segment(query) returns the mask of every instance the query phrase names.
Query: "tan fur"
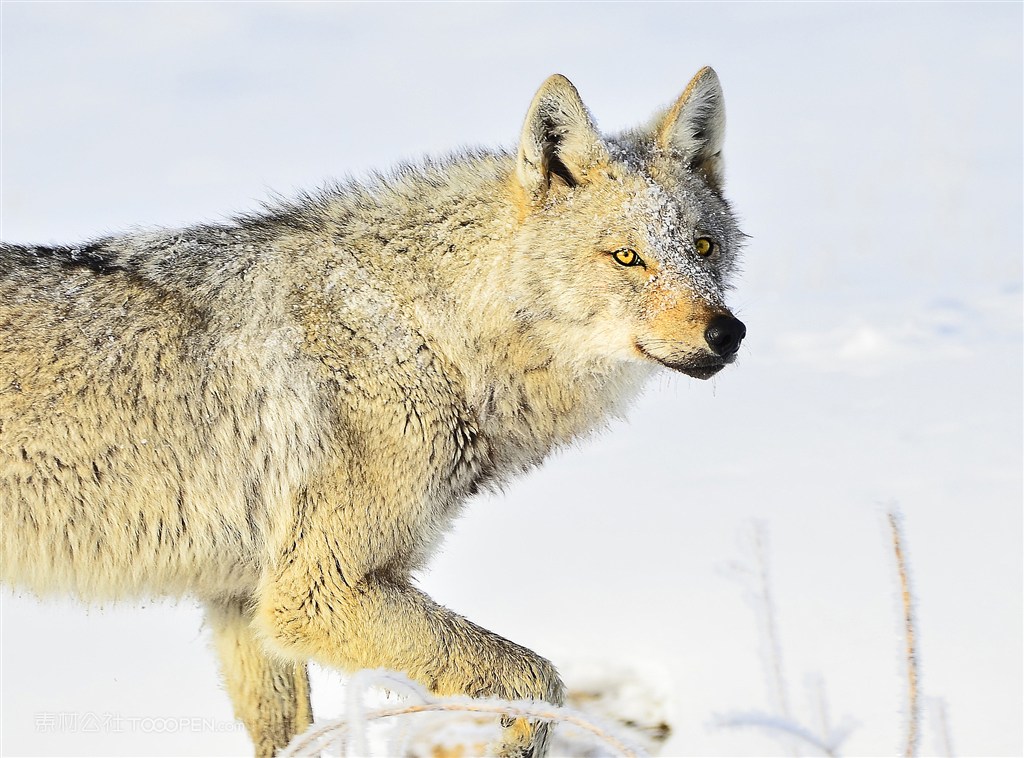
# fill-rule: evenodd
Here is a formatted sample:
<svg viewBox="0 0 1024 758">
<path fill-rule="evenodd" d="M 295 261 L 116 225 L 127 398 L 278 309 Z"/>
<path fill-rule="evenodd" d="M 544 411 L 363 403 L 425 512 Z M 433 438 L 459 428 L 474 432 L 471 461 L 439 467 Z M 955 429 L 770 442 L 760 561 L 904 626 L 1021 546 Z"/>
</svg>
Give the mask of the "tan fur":
<svg viewBox="0 0 1024 758">
<path fill-rule="evenodd" d="M 552 76 L 533 100 L 517 154 L 481 153 L 401 171 L 372 185 L 343 187 L 236 223 L 120 237 L 65 250 L 0 246 L 0 575 L 3 581 L 41 593 L 70 592 L 84 599 L 186 593 L 206 602 L 229 693 L 261 756 L 269 755 L 310 722 L 306 660 L 343 668 L 386 667 L 406 672 L 438 693 L 563 700 L 563 687 L 551 663 L 436 604 L 410 583 L 467 497 L 482 487 L 495 486 L 621 412 L 659 362 L 703 378 L 732 360 L 711 355 L 702 333 L 711 317 L 727 312 L 721 300 L 740 238 L 723 200 L 702 177 L 704 157 L 659 149 L 652 130 L 602 139 L 569 80 Z M 504 755 L 541 755 L 546 725 L 509 729 Z M 720 258 L 699 262 L 690 251 L 694 234 L 710 231 L 720 239 Z M 635 249 L 648 265 L 623 268 L 610 255 L 622 246 Z"/>
<path fill-rule="evenodd" d="M 215 647 L 221 662 L 221 670 L 238 719 L 244 723 L 253 741 L 256 755 L 262 758 L 268 758 L 288 743 L 292 736 L 305 730 L 312 721 L 308 675 L 305 663 L 267 654 L 262 642 L 254 633 L 251 615 L 245 607 L 245 601 L 227 600 L 211 604 L 207 619 L 213 631 Z"/>
<path fill-rule="evenodd" d="M 709 67 L 703 67 L 693 78 L 684 91 L 660 121 L 657 131 L 657 141 L 661 149 L 681 153 L 696 153 L 700 155 L 700 170 L 711 185 L 721 188 L 724 181 L 724 166 L 721 154 L 724 132 L 725 116 L 717 74 Z M 688 126 L 704 120 L 710 128 L 692 129 Z M 698 114 L 703 114 L 703 118 L 694 118 Z"/>
</svg>

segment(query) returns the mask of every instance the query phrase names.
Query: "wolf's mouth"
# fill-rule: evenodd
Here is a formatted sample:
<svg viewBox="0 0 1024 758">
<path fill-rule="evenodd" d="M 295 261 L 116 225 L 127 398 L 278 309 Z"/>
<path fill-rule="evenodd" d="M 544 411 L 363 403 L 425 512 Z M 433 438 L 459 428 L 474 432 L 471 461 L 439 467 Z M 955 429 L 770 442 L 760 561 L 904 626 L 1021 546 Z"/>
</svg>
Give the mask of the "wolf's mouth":
<svg viewBox="0 0 1024 758">
<path fill-rule="evenodd" d="M 727 364 L 732 362 L 731 358 L 725 359 L 718 358 L 702 352 L 695 355 L 688 360 L 675 360 L 659 357 L 646 350 L 640 342 L 635 342 L 635 346 L 640 353 L 651 360 L 671 369 L 685 374 L 693 378 L 705 380 L 710 378 L 723 369 Z"/>
<path fill-rule="evenodd" d="M 723 369 L 726 364 L 722 363 L 710 366 L 694 366 L 674 365 L 669 363 L 663 362 L 663 364 L 691 377 L 704 380 L 709 379 Z"/>
</svg>

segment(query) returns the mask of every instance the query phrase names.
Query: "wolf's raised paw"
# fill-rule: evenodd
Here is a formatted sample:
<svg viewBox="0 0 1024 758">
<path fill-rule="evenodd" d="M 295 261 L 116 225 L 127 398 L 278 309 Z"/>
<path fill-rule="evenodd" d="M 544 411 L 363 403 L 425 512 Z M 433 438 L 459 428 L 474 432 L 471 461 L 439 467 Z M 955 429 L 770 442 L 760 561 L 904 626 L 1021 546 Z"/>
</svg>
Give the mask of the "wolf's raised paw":
<svg viewBox="0 0 1024 758">
<path fill-rule="evenodd" d="M 500 741 L 496 746 L 494 753 L 499 758 L 543 758 L 547 753 L 550 730 L 552 726 L 550 722 L 521 717 L 501 716 L 501 725 L 503 729 Z"/>
</svg>

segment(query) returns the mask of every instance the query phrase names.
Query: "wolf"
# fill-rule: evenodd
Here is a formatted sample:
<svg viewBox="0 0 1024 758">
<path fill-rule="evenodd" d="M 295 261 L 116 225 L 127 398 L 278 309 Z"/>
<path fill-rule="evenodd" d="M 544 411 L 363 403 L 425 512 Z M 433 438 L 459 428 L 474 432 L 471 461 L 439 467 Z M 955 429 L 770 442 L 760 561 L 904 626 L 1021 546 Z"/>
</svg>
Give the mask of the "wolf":
<svg viewBox="0 0 1024 758">
<path fill-rule="evenodd" d="M 379 666 L 404 672 L 437 693 L 563 702 L 564 687 L 552 663 L 440 606 L 411 582 L 468 498 L 540 463 L 551 451 L 591 432 L 622 411 L 659 367 L 706 380 L 735 360 L 746 329 L 724 304 L 744 237 L 723 194 L 724 102 L 718 76 L 704 67 L 674 102 L 642 127 L 602 137 L 575 87 L 561 74 L 549 77 L 531 100 L 516 151 L 471 151 L 340 184 L 221 223 L 113 236 L 74 246 L 2 245 L 0 260 L 0 579 L 38 594 L 66 592 L 85 600 L 162 595 L 194 597 L 204 604 L 227 690 L 259 756 L 271 756 L 311 722 L 307 661 L 347 670 Z M 548 740 L 546 723 L 505 721 L 500 754 L 541 756 Z"/>
</svg>

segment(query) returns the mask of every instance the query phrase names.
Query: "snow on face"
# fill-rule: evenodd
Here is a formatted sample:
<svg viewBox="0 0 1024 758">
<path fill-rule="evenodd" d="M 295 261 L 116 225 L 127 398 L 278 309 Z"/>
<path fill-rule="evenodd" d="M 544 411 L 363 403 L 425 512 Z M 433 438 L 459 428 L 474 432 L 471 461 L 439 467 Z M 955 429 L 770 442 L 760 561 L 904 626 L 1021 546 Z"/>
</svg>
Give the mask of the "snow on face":
<svg viewBox="0 0 1024 758">
<path fill-rule="evenodd" d="M 643 235 L 645 253 L 657 266 L 657 273 L 648 281 L 648 286 L 703 302 L 713 306 L 723 306 L 729 278 L 733 270 L 741 238 L 726 203 L 691 172 L 684 172 L 669 187 L 645 174 L 634 174 L 636 188 L 622 204 L 623 214 Z M 710 256 L 702 257 L 696 252 L 695 239 L 708 236 L 713 242 L 714 248 Z"/>
</svg>

